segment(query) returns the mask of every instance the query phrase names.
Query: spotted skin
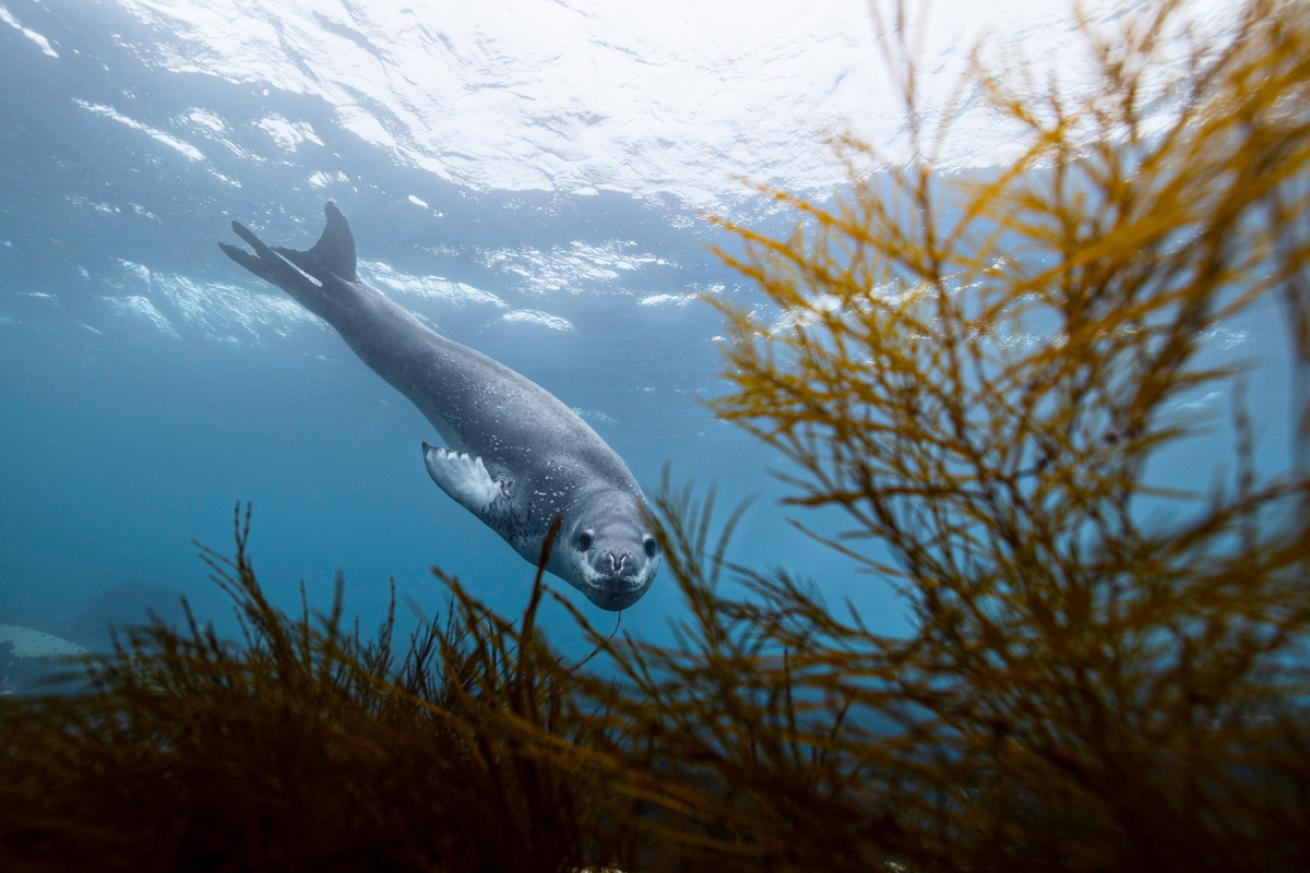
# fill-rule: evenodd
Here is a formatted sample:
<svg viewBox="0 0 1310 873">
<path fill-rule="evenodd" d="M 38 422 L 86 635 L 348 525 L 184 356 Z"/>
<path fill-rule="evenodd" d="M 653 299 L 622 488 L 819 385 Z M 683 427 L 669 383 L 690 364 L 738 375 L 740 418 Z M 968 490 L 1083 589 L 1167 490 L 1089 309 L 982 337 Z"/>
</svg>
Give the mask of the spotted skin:
<svg viewBox="0 0 1310 873">
<path fill-rule="evenodd" d="M 358 279 L 353 235 L 344 216 L 331 201 L 325 206 L 326 226 L 317 244 L 307 251 L 268 246 L 246 227 L 234 221 L 233 230 L 252 250 L 220 243 L 221 250 L 244 268 L 280 288 L 333 327 L 363 362 L 411 401 L 433 425 L 448 450 L 481 460 L 488 482 L 472 482 L 470 488 L 499 488 L 500 499 L 469 509 L 530 562 L 536 564 L 552 521 L 559 515 L 563 524 L 546 570 L 570 583 L 603 609 L 620 610 L 632 604 L 647 591 L 661 563 L 658 547 L 653 548 L 645 496 L 621 458 L 570 408 L 539 385 L 480 352 L 441 336 L 393 301 Z M 436 482 L 450 492 L 441 464 L 427 464 Z M 431 447 L 423 446 L 426 461 Z"/>
</svg>

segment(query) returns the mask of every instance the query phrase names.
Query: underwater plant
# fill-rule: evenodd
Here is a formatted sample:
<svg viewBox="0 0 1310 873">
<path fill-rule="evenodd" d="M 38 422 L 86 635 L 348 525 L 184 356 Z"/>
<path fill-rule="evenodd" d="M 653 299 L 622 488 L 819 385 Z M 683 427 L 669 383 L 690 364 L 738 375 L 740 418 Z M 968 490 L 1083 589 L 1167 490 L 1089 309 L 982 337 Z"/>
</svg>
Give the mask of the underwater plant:
<svg viewBox="0 0 1310 873">
<path fill-rule="evenodd" d="M 672 644 L 613 647 L 631 691 L 592 690 L 628 763 L 612 772 L 618 793 L 657 772 L 682 774 L 648 818 L 702 864 L 755 869 L 1256 870 L 1310 868 L 1310 649 L 1310 284 L 1310 176 L 1310 12 L 1304 4 L 1251 0 L 1226 45 L 1191 38 L 1188 61 L 1173 73 L 1159 63 L 1184 4 L 1164 1 L 1110 37 L 1087 33 L 1100 76 L 1088 97 L 1065 97 L 1055 84 L 1034 100 L 976 62 L 970 82 L 995 110 L 1028 131 L 1030 146 L 1010 166 L 985 176 L 942 177 L 931 159 L 953 116 L 921 113 L 903 14 L 886 29 L 888 67 L 904 94 L 912 157 L 903 165 L 881 161 L 875 147 L 847 136 L 836 141 L 849 169 L 849 189 L 827 205 L 758 185 L 797 215 L 796 231 L 780 239 L 719 219 L 740 246 L 719 253 L 785 315 L 771 325 L 752 308 L 710 298 L 728 322 L 724 377 L 733 388 L 712 409 L 778 450 L 795 506 L 839 508 L 850 529 L 808 532 L 873 576 L 893 580 L 914 612 L 912 633 L 887 637 L 822 601 L 822 586 L 737 566 L 753 597 L 716 595 L 721 562 L 688 495 L 662 502 L 669 567 L 694 609 Z M 1257 465 L 1242 364 L 1215 366 L 1206 343 L 1257 306 L 1282 307 L 1288 334 L 1259 340 L 1293 371 L 1291 459 Z M 1231 400 L 1232 457 L 1182 483 L 1158 480 L 1151 462 L 1183 449 L 1212 423 L 1182 411 L 1202 388 Z"/>
<path fill-rule="evenodd" d="M 543 662 L 556 660 L 531 627 L 542 584 L 518 627 L 469 599 L 457 579 L 441 577 L 454 597 L 447 616 L 423 622 L 404 646 L 393 646 L 394 596 L 386 622 L 372 636 L 343 628 L 340 579 L 332 609 L 325 615 L 288 616 L 268 604 L 248 556 L 249 508 L 236 519 L 234 557 L 201 552 L 241 618 L 244 640 L 228 643 L 191 619 L 180 631 L 157 619 L 116 639 L 113 653 L 88 658 L 91 693 L 7 699 L 0 708 L 0 867 L 6 870 L 275 869 L 560 870 L 578 866 L 586 856 L 626 859 L 622 834 L 592 822 L 616 807 L 587 801 L 586 781 L 547 765 L 499 724 L 520 722 L 583 746 L 582 723 L 559 724 L 559 692 Z M 598 834 L 620 834 L 611 846 Z"/>
<path fill-rule="evenodd" d="M 1310 631 L 1310 216 L 1307 211 L 1310 116 L 1310 13 L 1303 3 L 1249 0 L 1227 44 L 1195 40 L 1183 66 L 1159 65 L 1183 4 L 1163 1 L 1113 35 L 1088 37 L 1099 67 L 1098 87 L 1074 99 L 1053 86 L 1036 100 L 978 62 L 966 84 L 1030 135 L 1025 153 L 989 175 L 942 177 L 931 159 L 953 116 L 921 113 L 902 9 L 886 29 L 888 67 L 904 93 L 912 158 L 897 165 L 850 136 L 836 142 L 850 169 L 849 188 L 828 204 L 760 186 L 797 215 L 796 231 L 781 239 L 720 219 L 738 247 L 720 254 L 787 317 L 770 325 L 754 310 L 711 299 L 727 321 L 725 393 L 712 409 L 777 449 L 797 506 L 840 509 L 849 529 L 809 532 L 873 577 L 892 580 L 913 612 L 911 632 L 891 637 L 823 601 L 823 583 L 729 563 L 729 539 L 741 509 L 716 523 L 713 498 L 667 482 L 654 501 L 668 573 L 689 606 L 667 643 L 605 637 L 560 597 L 600 650 L 604 670 L 562 661 L 534 623 L 544 584 L 519 622 L 496 616 L 447 575 L 451 611 L 422 625 L 396 658 L 390 620 L 373 636 L 343 630 L 340 601 L 326 616 L 286 616 L 268 605 L 247 554 L 248 516 L 237 520 L 235 557 L 204 553 L 244 620 L 246 640 L 229 644 L 193 621 L 180 633 L 160 623 L 136 630 L 91 665 L 91 694 L 0 700 L 0 867 L 13 870 L 180 868 L 543 870 L 1298 870 L 1310 868 L 1310 735 L 1306 677 Z M 1211 366 L 1207 340 L 1259 306 L 1281 307 L 1292 378 L 1290 460 L 1258 464 L 1241 365 Z M 1232 458 L 1197 475 L 1209 492 L 1156 481 L 1155 463 L 1209 426 L 1178 403 L 1212 387 L 1231 401 Z M 746 584 L 748 597 L 724 592 L 727 577 Z"/>
</svg>

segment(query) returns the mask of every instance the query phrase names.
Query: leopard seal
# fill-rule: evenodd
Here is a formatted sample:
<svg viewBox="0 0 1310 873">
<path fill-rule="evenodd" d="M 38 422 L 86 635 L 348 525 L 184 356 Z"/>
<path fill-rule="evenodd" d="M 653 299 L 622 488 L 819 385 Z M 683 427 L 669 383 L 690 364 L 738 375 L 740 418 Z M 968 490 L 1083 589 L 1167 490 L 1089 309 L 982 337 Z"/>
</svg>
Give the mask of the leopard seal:
<svg viewBox="0 0 1310 873">
<path fill-rule="evenodd" d="M 642 491 L 623 460 L 570 408 L 536 383 L 487 356 L 437 333 L 388 297 L 361 281 L 357 275 L 355 245 L 349 223 L 332 201 L 325 205 L 326 226 L 316 244 L 306 251 L 268 246 L 238 221 L 231 228 L 254 251 L 220 242 L 221 251 L 244 268 L 288 293 L 296 301 L 333 327 L 362 361 L 422 411 L 446 446 L 421 445 L 428 474 L 448 495 L 501 536 L 524 558 L 535 565 L 555 517 L 562 521 L 545 570 L 571 584 L 604 610 L 621 610 L 631 605 L 647 591 L 660 565 L 661 555 Z"/>
</svg>

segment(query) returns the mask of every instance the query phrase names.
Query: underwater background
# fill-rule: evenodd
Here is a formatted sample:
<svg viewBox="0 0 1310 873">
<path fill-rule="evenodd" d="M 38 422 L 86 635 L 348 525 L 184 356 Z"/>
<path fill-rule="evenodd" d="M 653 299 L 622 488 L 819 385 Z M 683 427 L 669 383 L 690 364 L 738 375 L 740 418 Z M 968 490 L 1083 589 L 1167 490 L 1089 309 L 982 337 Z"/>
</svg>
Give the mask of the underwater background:
<svg viewBox="0 0 1310 873">
<path fill-rule="evenodd" d="M 743 431 L 717 421 L 700 402 L 720 392 L 719 317 L 700 294 L 752 305 L 756 292 L 706 247 L 730 242 L 702 218 L 708 212 L 781 233 L 794 218 L 740 183 L 741 176 L 821 197 L 842 177 L 823 136 L 850 126 L 895 153 L 905 136 L 895 105 L 882 105 L 873 27 L 863 3 L 825 4 L 821 10 L 729 4 L 707 11 L 688 4 L 500 4 L 481 12 L 455 4 L 60 2 L 3 1 L 0 25 L 0 624 L 32 628 L 93 647 L 105 644 L 105 623 L 178 616 L 180 595 L 229 633 L 234 626 L 191 541 L 226 549 L 237 501 L 254 503 L 252 555 L 268 596 L 294 610 L 303 579 L 312 605 L 327 604 L 336 572 L 344 574 L 347 610 L 368 627 L 383 618 L 392 577 L 399 595 L 430 616 L 445 604 L 428 568 L 438 564 L 496 610 L 517 615 L 529 597 L 533 569 L 429 481 L 418 450 L 434 433 L 415 409 L 363 365 L 326 326 L 225 259 L 216 245 L 239 219 L 271 243 L 307 247 L 319 234 L 324 200 L 335 200 L 353 225 L 363 278 L 449 335 L 520 371 L 570 404 L 618 451 L 650 494 L 667 464 L 675 480 L 715 486 L 724 507 L 755 496 L 729 555 L 758 569 L 780 566 L 816 580 L 829 603 L 849 598 L 873 630 L 905 630 L 906 612 L 889 582 L 863 575 L 789 525 L 778 457 Z M 1249 363 L 1246 391 L 1262 468 L 1288 465 L 1286 334 L 1272 301 L 1207 338 L 1202 364 Z M 1045 66 L 1077 63 L 1061 51 L 1075 39 L 1064 3 L 1016 3 L 1002 33 L 964 4 L 936 4 L 924 48 L 929 89 L 947 86 L 965 60 L 954 48 L 987 31 Z M 1155 463 L 1159 482 L 1206 491 L 1231 453 L 1228 397 L 1210 389 L 1175 405 L 1177 417 L 1208 416 L 1214 426 Z M 958 178 L 980 173 L 1012 153 L 1006 132 L 972 116 L 968 100 L 941 167 Z M 657 639 L 684 605 L 662 578 L 621 620 L 624 630 Z M 547 601 L 538 622 L 564 651 L 586 651 L 564 611 Z M 1142 4 L 1088 3 L 1092 20 L 1116 21 Z M 1196 3 L 1195 18 L 1219 27 L 1224 4 Z M 602 628 L 612 621 L 578 594 L 570 599 Z M 838 515 L 803 514 L 820 531 L 840 528 Z"/>
</svg>

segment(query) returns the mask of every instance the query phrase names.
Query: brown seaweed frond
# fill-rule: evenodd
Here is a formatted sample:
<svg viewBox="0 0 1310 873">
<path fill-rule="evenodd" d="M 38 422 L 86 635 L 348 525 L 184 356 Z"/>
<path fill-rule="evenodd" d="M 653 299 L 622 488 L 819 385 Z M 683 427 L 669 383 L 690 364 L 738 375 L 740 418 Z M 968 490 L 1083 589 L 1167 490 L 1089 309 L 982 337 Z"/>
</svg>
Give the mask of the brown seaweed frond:
<svg viewBox="0 0 1310 873">
<path fill-rule="evenodd" d="M 7 700 L 0 707 L 0 864 L 8 869 L 140 869 L 143 862 L 164 869 L 493 869 L 558 870 L 628 857 L 627 837 L 594 825 L 605 805 L 588 799 L 587 781 L 546 763 L 504 725 L 521 724 L 572 744 L 585 744 L 584 725 L 560 723 L 555 655 L 532 627 L 542 580 L 520 625 L 505 621 L 470 597 L 456 578 L 440 576 L 453 598 L 447 615 L 422 622 L 404 647 L 394 645 L 394 596 L 385 623 L 372 636 L 343 628 L 340 579 L 328 613 L 288 616 L 269 604 L 248 555 L 249 510 L 236 518 L 234 556 L 201 549 L 216 584 L 227 592 L 244 627 L 244 640 L 229 643 L 191 616 L 180 631 L 157 621 L 118 636 L 114 651 L 89 663 L 93 691 L 73 695 Z"/>
<path fill-rule="evenodd" d="M 802 857 L 792 866 L 897 861 L 913 868 L 1230 869 L 1306 864 L 1306 645 L 1310 640 L 1310 485 L 1306 463 L 1310 400 L 1302 389 L 1290 399 L 1297 457 L 1288 469 L 1257 468 L 1236 364 L 1208 365 L 1204 344 L 1258 305 L 1283 304 L 1292 336 L 1260 338 L 1303 383 L 1307 373 L 1307 162 L 1310 158 L 1310 18 L 1302 4 L 1252 0 L 1224 45 L 1196 41 L 1180 73 L 1160 67 L 1165 35 L 1175 31 L 1182 4 L 1165 3 L 1112 37 L 1089 36 L 1101 80 L 1088 97 L 1068 98 L 1054 85 L 1037 100 L 976 64 L 971 78 L 996 110 L 1030 131 L 1030 147 L 1007 169 L 944 180 L 917 138 L 905 164 L 885 162 L 873 146 L 847 136 L 837 143 L 851 170 L 849 191 L 826 205 L 760 185 L 798 213 L 797 230 L 779 239 L 721 219 L 740 245 L 721 257 L 755 283 L 783 317 L 769 326 L 751 309 L 712 299 L 728 320 L 727 393 L 713 408 L 780 451 L 794 506 L 840 508 L 850 529 L 812 534 L 869 572 L 895 581 L 914 609 L 915 629 L 905 638 L 886 638 L 833 611 L 796 579 L 744 573 L 757 598 L 718 605 L 704 638 L 734 638 L 732 627 L 748 628 L 752 646 L 733 667 L 736 693 L 713 691 L 710 661 L 675 676 L 685 707 L 707 722 L 682 727 L 683 743 L 723 721 L 739 732 L 697 759 L 748 799 L 756 822 L 737 833 L 772 858 Z M 1204 387 L 1233 397 L 1233 459 L 1184 482 L 1153 481 L 1150 462 L 1182 446 L 1207 423 L 1182 417 L 1178 402 Z M 800 749 L 828 763 L 817 789 L 764 778 Z M 925 130 L 910 79 L 903 80 L 912 137 Z M 655 655 L 672 676 L 687 654 L 675 648 Z M 893 35 L 888 58 L 911 56 Z M 757 706 L 739 701 L 759 682 Z"/>
<path fill-rule="evenodd" d="M 1303 4 L 1249 0 L 1222 44 L 1179 28 L 1183 4 L 1162 1 L 1109 37 L 1088 33 L 1100 78 L 1085 96 L 1012 89 L 1013 74 L 975 66 L 967 86 L 1031 135 L 1026 153 L 996 172 L 944 178 L 930 158 L 952 119 L 921 114 L 905 24 L 887 29 L 886 58 L 905 95 L 911 159 L 895 165 L 853 137 L 836 142 L 850 169 L 850 188 L 829 204 L 762 187 L 796 212 L 797 231 L 781 239 L 723 219 L 736 248 L 721 252 L 784 317 L 765 325 L 753 310 L 713 300 L 728 322 L 726 393 L 713 408 L 778 450 L 795 508 L 834 507 L 849 521 L 844 530 L 801 529 L 900 591 L 914 619 L 907 634 L 880 633 L 855 610 L 830 608 L 817 581 L 731 564 L 729 542 L 740 508 L 717 522 L 714 495 L 665 483 L 653 506 L 665 552 L 664 584 L 677 584 L 688 608 L 662 641 L 602 634 L 560 596 L 599 653 L 584 671 L 552 650 L 535 614 L 549 592 L 538 572 L 530 606 L 518 622 L 493 614 L 454 577 L 437 574 L 453 597 L 447 615 L 422 624 L 398 660 L 390 617 L 373 637 L 343 630 L 340 593 L 326 615 L 282 615 L 264 597 L 246 551 L 248 527 L 237 517 L 235 558 L 204 552 L 247 629 L 239 645 L 194 622 L 178 633 L 158 623 L 132 633 L 94 667 L 90 695 L 0 702 L 0 866 L 10 869 L 181 867 L 224 868 L 878 870 L 1296 870 L 1310 868 L 1310 585 L 1310 301 L 1306 273 L 1310 249 L 1310 15 Z M 1259 342 L 1292 368 L 1290 463 L 1258 462 L 1244 394 L 1258 370 L 1211 362 L 1208 339 L 1267 306 L 1280 306 L 1289 330 Z M 1180 402 L 1204 388 L 1231 399 L 1232 455 L 1185 482 L 1157 481 L 1154 465 L 1214 422 L 1185 416 Z M 1186 64 L 1162 67 L 1160 59 L 1191 38 Z"/>
<path fill-rule="evenodd" d="M 649 804 L 633 826 L 652 835 L 666 863 L 723 869 L 1074 870 L 1300 869 L 1310 864 L 1310 734 L 1306 731 L 1310 627 L 1310 440 L 1307 161 L 1310 157 L 1310 18 L 1303 5 L 1252 0 L 1224 45 L 1195 40 L 1182 68 L 1161 68 L 1165 34 L 1175 33 L 1183 4 L 1163 2 L 1110 38 L 1088 34 L 1101 77 L 1089 97 L 1067 98 L 1055 86 L 1035 100 L 977 64 L 971 76 L 995 110 L 1030 129 L 1031 147 L 1005 169 L 945 180 L 930 161 L 911 75 L 903 79 L 913 148 L 907 164 L 883 162 L 873 146 L 847 136 L 836 143 L 850 166 L 849 191 L 826 205 L 762 185 L 759 189 L 796 210 L 797 230 L 779 239 L 722 219 L 739 246 L 721 257 L 754 282 L 783 317 L 768 326 L 753 308 L 711 299 L 729 322 L 725 377 L 733 388 L 713 409 L 780 451 L 796 507 L 838 507 L 851 522 L 845 531 L 804 530 L 869 573 L 896 583 L 914 612 L 910 634 L 876 634 L 857 613 L 830 610 L 815 586 L 789 574 L 728 567 L 751 597 L 723 594 L 724 548 L 709 535 L 713 493 L 702 503 L 667 486 L 657 503 L 670 571 L 692 609 L 661 644 L 624 639 L 604 647 L 622 681 L 574 680 L 598 711 L 592 747 L 554 752 L 586 758 L 613 795 Z M 1205 345 L 1255 308 L 1281 304 L 1291 330 L 1260 345 L 1293 371 L 1291 464 L 1257 465 L 1244 393 L 1247 364 L 1212 365 Z M 1232 453 L 1183 482 L 1155 480 L 1151 465 L 1214 424 L 1178 411 L 1203 388 L 1231 399 Z M 886 51 L 895 68 L 910 52 L 894 36 Z"/>
</svg>

